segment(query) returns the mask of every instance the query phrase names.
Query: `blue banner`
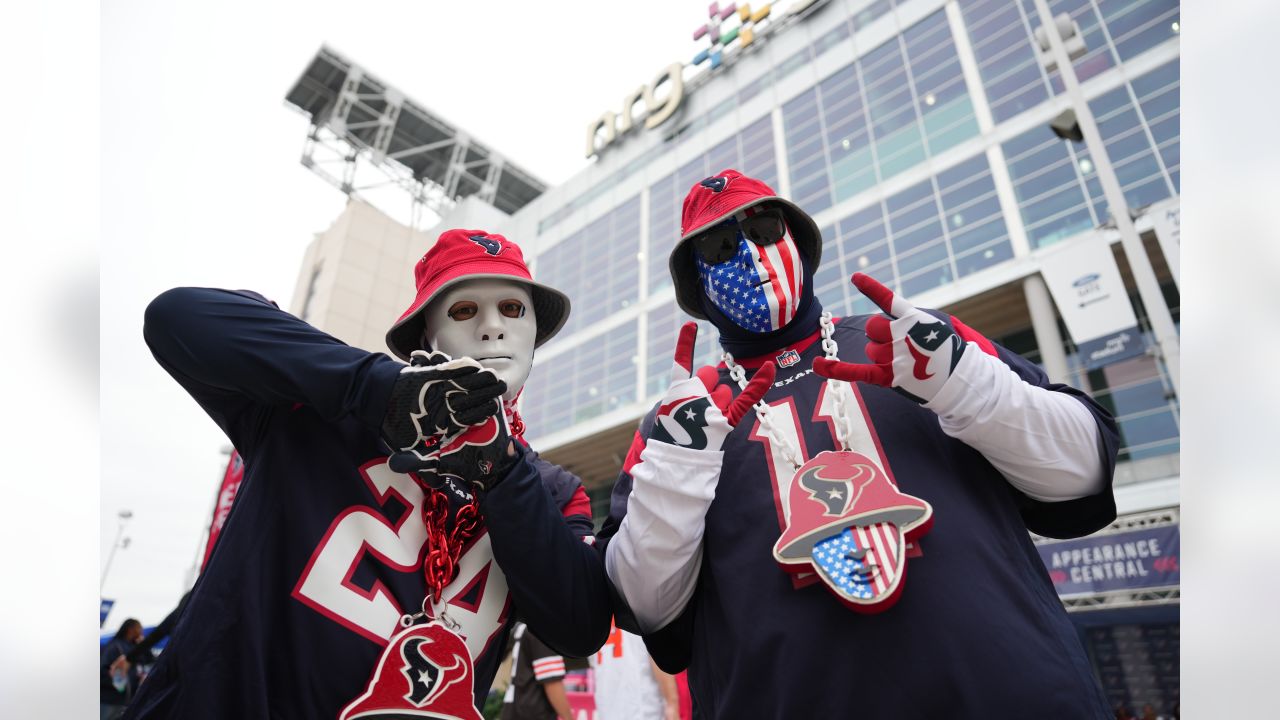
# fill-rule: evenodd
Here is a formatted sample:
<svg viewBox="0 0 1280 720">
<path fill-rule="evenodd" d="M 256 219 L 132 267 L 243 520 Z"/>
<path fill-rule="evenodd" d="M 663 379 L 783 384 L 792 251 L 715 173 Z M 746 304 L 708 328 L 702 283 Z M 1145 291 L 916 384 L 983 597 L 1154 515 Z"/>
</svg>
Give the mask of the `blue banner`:
<svg viewBox="0 0 1280 720">
<path fill-rule="evenodd" d="M 1078 355 L 1087 369 L 1092 370 L 1113 363 L 1139 356 L 1145 353 L 1146 345 L 1144 337 L 1139 327 L 1135 326 L 1091 340 L 1078 342 Z"/>
<path fill-rule="evenodd" d="M 104 625 L 106 620 L 115 601 L 111 599 L 106 599 L 101 599 L 100 616 L 100 628 Z"/>
<path fill-rule="evenodd" d="M 1036 546 L 1059 596 L 1070 596 L 1117 590 L 1177 586 L 1180 582 L 1179 556 L 1180 552 L 1178 524 L 1167 525 L 1071 540 L 1046 542 Z"/>
</svg>

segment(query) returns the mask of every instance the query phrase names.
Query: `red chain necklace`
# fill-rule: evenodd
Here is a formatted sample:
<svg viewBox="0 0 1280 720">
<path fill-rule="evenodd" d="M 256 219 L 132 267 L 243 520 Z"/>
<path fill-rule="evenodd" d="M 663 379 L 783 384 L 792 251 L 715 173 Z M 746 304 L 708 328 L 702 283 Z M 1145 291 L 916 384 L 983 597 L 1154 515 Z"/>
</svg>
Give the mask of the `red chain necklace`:
<svg viewBox="0 0 1280 720">
<path fill-rule="evenodd" d="M 422 607 L 426 612 L 433 601 L 441 602 L 443 588 L 454 578 L 462 548 L 479 527 L 481 521 L 476 493 L 472 492 L 472 499 L 458 510 L 452 528 L 448 528 L 449 503 L 444 493 L 434 489 L 428 497 L 423 509 L 427 538 L 428 553 L 424 561 L 423 570 L 427 588 L 427 596 Z"/>
</svg>

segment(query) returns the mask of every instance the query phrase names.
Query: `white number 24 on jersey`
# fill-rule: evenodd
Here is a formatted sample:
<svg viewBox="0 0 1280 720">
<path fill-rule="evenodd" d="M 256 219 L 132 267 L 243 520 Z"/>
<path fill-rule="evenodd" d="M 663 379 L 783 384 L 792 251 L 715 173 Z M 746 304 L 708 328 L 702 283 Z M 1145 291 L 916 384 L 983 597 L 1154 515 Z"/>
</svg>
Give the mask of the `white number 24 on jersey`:
<svg viewBox="0 0 1280 720">
<path fill-rule="evenodd" d="M 381 505 L 393 496 L 410 508 L 394 527 L 376 507 L 350 506 L 334 519 L 295 586 L 293 596 L 321 614 L 383 645 L 398 628 L 400 618 L 407 612 L 378 580 L 367 591 L 350 582 L 358 565 L 366 556 L 395 571 L 421 573 L 427 532 L 421 511 L 425 500 L 424 490 L 412 477 L 391 471 L 382 459 L 360 469 L 367 484 Z M 457 575 L 441 594 L 449 599 L 448 616 L 461 626 L 457 631 L 464 639 L 473 657 L 478 657 L 506 619 L 509 603 L 506 577 L 494 562 L 489 535 L 484 530 L 459 560 Z M 474 602 L 462 602 L 462 596 L 474 598 Z M 418 606 L 406 610 L 417 613 Z"/>
</svg>

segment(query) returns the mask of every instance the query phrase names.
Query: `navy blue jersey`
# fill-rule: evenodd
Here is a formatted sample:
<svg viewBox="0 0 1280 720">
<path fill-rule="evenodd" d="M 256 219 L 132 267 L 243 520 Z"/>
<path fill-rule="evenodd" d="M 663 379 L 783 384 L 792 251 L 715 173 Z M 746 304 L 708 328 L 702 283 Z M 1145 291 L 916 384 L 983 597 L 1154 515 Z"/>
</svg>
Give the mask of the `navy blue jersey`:
<svg viewBox="0 0 1280 720">
<path fill-rule="evenodd" d="M 250 292 L 186 288 L 167 291 L 148 306 L 144 334 L 155 357 L 223 429 L 245 460 L 246 475 L 220 537 L 163 654 L 130 708 L 130 718 L 336 718 L 341 708 L 360 694 L 401 615 L 420 610 L 426 589 L 422 565 L 428 549 L 421 508 L 431 490 L 416 475 L 392 473 L 377 431 L 401 363 L 341 343 Z M 442 594 L 475 660 L 475 699 L 480 705 L 501 661 L 512 620 L 518 613 L 548 643 L 566 654 L 588 655 L 602 644 L 611 627 L 607 584 L 597 549 L 581 541 L 593 531 L 588 502 L 577 477 L 520 447 L 520 459 L 506 478 L 483 497 L 480 507 L 485 523 L 464 548 L 456 577 Z M 454 512 L 464 500 L 444 487 Z"/>
<path fill-rule="evenodd" d="M 676 621 L 645 639 L 652 655 L 668 673 L 687 667 L 695 706 L 705 718 L 865 717 L 870 718 L 1109 718 L 1108 708 L 1078 639 L 1026 530 L 1062 538 L 1088 534 L 1116 517 L 1110 482 L 1118 443 L 1114 422 L 1104 410 L 1075 389 L 1049 383 L 1040 369 L 998 346 L 998 357 L 1027 382 L 1078 397 L 1098 420 L 1107 488 L 1095 496 L 1058 503 L 1037 502 L 1019 492 L 975 449 L 942 433 L 936 414 L 887 388 L 858 383 L 854 389 L 859 402 L 843 413 L 873 448 L 900 491 L 926 500 L 933 508 L 933 527 L 909 548 L 899 601 L 879 614 L 859 614 L 845 607 L 814 575 L 784 573 L 771 552 L 787 524 L 788 494 L 795 468 L 767 449 L 769 439 L 752 411 L 726 439 L 720 481 L 706 516 L 702 564 L 693 598 Z M 789 434 L 807 460 L 822 451 L 836 449 L 830 383 L 812 372 L 812 360 L 823 353 L 815 335 L 797 346 L 765 398 L 778 432 Z M 611 513 L 600 537 L 612 537 L 625 514 L 632 480 L 626 471 L 637 459 L 653 422 L 652 412 L 643 423 L 613 495 Z M 834 335 L 843 361 L 866 362 L 865 316 L 839 320 Z M 721 378 L 739 392 L 722 367 Z"/>
</svg>

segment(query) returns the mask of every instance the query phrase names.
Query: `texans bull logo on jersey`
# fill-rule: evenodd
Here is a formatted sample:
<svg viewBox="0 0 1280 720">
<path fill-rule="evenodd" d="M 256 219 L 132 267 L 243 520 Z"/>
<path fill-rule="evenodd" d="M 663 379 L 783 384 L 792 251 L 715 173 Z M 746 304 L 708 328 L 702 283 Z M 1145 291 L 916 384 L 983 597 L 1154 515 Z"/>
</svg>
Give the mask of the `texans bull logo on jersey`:
<svg viewBox="0 0 1280 720">
<path fill-rule="evenodd" d="M 787 573 L 817 573 L 831 592 L 852 610 L 869 613 L 880 612 L 892 606 L 900 594 L 906 570 L 906 545 L 927 532 L 932 522 L 932 509 L 928 502 L 899 491 L 879 465 L 861 453 L 850 451 L 830 451 L 820 453 L 798 469 L 788 497 L 789 522 L 773 549 L 775 559 Z"/>
<path fill-rule="evenodd" d="M 429 718 L 471 720 L 483 720 L 473 701 L 473 664 L 471 656 L 463 640 L 438 623 L 410 626 L 392 638 L 382 655 L 365 692 L 341 711 L 338 720 L 353 720 L 357 718 Z"/>
</svg>

